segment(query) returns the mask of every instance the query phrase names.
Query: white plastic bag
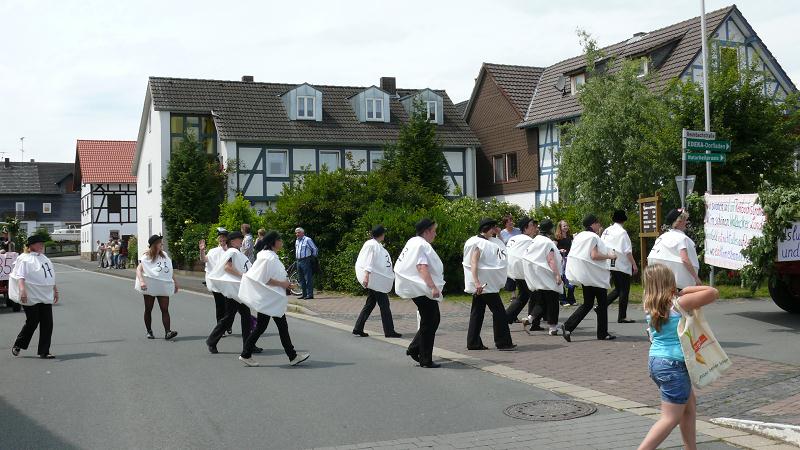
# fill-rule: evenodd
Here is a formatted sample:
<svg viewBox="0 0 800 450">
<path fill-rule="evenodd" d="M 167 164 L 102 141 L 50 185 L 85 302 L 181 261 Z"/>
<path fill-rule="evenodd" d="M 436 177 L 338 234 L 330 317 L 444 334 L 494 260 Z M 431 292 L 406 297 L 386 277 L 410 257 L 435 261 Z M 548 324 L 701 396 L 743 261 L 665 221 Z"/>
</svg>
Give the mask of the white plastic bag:
<svg viewBox="0 0 800 450">
<path fill-rule="evenodd" d="M 729 358 L 718 342 L 705 318 L 701 308 L 697 308 L 687 312 L 681 308 L 676 298 L 673 302 L 675 309 L 681 313 L 681 318 L 678 325 L 678 333 L 687 369 L 693 384 L 696 388 L 701 388 L 710 384 L 719 378 L 732 364 Z"/>
</svg>

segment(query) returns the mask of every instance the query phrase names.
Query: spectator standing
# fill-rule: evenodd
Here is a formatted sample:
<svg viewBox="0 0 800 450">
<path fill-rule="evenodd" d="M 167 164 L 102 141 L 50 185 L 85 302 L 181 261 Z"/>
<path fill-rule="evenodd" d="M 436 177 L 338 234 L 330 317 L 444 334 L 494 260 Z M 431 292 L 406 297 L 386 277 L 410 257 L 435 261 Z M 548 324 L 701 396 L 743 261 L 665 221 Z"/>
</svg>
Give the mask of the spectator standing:
<svg viewBox="0 0 800 450">
<path fill-rule="evenodd" d="M 120 245 L 118 267 L 121 269 L 125 269 L 127 265 L 128 255 L 128 239 L 123 239 Z"/>
<path fill-rule="evenodd" d="M 98 267 L 103 268 L 105 267 L 105 244 L 100 241 L 101 240 L 97 240 L 97 251 Z"/>
<path fill-rule="evenodd" d="M 250 232 L 250 225 L 245 223 L 241 224 L 241 232 L 244 237 L 241 247 L 241 251 L 248 259 L 252 263 L 255 259 L 254 246 L 254 242 L 252 234 Z"/>
<path fill-rule="evenodd" d="M 573 235 L 570 231 L 569 225 L 565 220 L 561 220 L 558 224 L 555 235 L 556 246 L 562 257 L 562 267 L 561 269 L 563 285 L 564 288 L 560 297 L 560 301 L 561 305 L 574 306 L 576 302 L 574 295 L 575 286 L 570 283 L 565 274 L 567 262 L 573 239 Z"/>
<path fill-rule="evenodd" d="M 506 215 L 503 219 L 503 229 L 499 232 L 499 237 L 506 245 L 511 237 L 521 234 L 520 228 L 515 227 L 513 217 L 510 215 Z"/>
<path fill-rule="evenodd" d="M 260 251 L 264 249 L 265 245 L 264 236 L 265 238 L 266 230 L 262 228 L 257 231 L 257 238 L 254 245 L 254 259 Z"/>
<path fill-rule="evenodd" d="M 636 321 L 627 318 L 627 309 L 632 275 L 639 271 L 632 253 L 632 245 L 628 234 L 622 225 L 628 219 L 624 210 L 616 210 L 612 215 L 613 225 L 604 230 L 601 238 L 608 248 L 614 251 L 619 257 L 615 260 L 610 260 L 611 277 L 614 284 L 614 290 L 609 294 L 607 303 L 610 305 L 615 299 L 619 297 L 618 323 L 632 323 Z"/>
<path fill-rule="evenodd" d="M 299 275 L 299 279 L 301 287 L 301 299 L 314 299 L 313 282 L 314 258 L 318 257 L 318 248 L 310 237 L 306 236 L 303 228 L 297 227 L 295 230 L 296 239 L 295 244 L 295 254 Z"/>
<path fill-rule="evenodd" d="M 117 269 L 119 268 L 119 263 L 120 247 L 119 240 L 115 240 L 113 244 L 112 245 L 112 268 Z"/>
</svg>

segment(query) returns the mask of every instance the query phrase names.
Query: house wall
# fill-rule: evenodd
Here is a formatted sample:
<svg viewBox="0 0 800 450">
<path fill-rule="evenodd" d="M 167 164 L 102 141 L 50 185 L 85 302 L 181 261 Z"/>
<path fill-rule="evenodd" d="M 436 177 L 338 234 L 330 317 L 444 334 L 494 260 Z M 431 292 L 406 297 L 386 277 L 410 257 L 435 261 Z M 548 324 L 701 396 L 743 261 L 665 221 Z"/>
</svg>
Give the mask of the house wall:
<svg viewBox="0 0 800 450">
<path fill-rule="evenodd" d="M 15 215 L 16 202 L 23 202 L 25 212 L 21 221 L 23 229 L 29 234 L 40 226 L 44 226 L 51 231 L 55 229 L 62 228 L 66 225 L 78 225 L 80 221 L 80 195 L 77 191 L 58 194 L 6 194 L 0 195 L 0 220 L 8 214 Z M 50 203 L 50 213 L 44 213 L 43 203 Z"/>
<path fill-rule="evenodd" d="M 149 120 L 153 122 L 148 124 L 143 139 L 141 153 L 137 170 L 137 187 L 136 191 L 137 203 L 137 225 L 136 232 L 140 254 L 144 249 L 151 234 L 163 234 L 163 222 L 161 216 L 162 186 L 162 180 L 166 173 L 170 155 L 170 131 L 169 112 L 159 111 L 151 111 Z M 148 164 L 151 168 L 150 177 L 152 186 L 148 187 Z M 152 109 L 152 104 L 148 107 Z"/>
<path fill-rule="evenodd" d="M 83 184 L 81 188 L 81 258 L 90 259 L 97 246 L 96 241 L 107 242 L 113 231 L 121 237 L 127 235 L 137 235 L 137 185 L 131 184 Z M 105 197 L 107 193 L 117 194 L 121 195 L 121 213 L 109 213 L 107 201 Z"/>
<path fill-rule="evenodd" d="M 538 126 L 539 142 L 539 183 L 540 189 L 536 193 L 535 206 L 545 205 L 559 201 L 559 197 L 558 188 L 556 183 L 558 172 L 558 154 L 560 150 L 560 131 L 558 122 L 549 122 Z"/>
</svg>

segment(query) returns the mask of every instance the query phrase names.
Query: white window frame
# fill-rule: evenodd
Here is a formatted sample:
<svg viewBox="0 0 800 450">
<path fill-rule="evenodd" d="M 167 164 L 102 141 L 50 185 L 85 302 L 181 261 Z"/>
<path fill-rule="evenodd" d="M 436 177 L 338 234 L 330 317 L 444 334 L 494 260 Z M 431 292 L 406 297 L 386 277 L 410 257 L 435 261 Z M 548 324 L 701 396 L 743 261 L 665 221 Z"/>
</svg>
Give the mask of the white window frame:
<svg viewBox="0 0 800 450">
<path fill-rule="evenodd" d="M 266 177 L 289 177 L 289 154 L 288 150 L 278 149 L 268 149 L 266 152 Z M 284 169 L 285 169 L 283 173 L 272 173 L 271 170 L 270 158 L 270 154 L 277 154 L 278 152 L 284 156 Z"/>
<path fill-rule="evenodd" d="M 640 63 L 637 75 L 638 79 L 639 78 L 645 77 L 649 72 L 649 58 L 645 57 L 641 57 L 643 58 L 640 58 Z"/>
<path fill-rule="evenodd" d="M 43 202 L 42 205 L 42 213 L 45 214 L 51 214 L 52 212 L 52 203 L 50 202 Z"/>
<path fill-rule="evenodd" d="M 511 183 L 519 181 L 519 162 L 517 156 L 517 152 L 510 152 L 506 153 L 492 155 L 492 170 L 494 182 L 498 184 Z M 517 172 L 514 178 L 510 178 L 509 161 L 509 155 L 514 155 L 517 160 Z M 503 176 L 503 180 L 498 180 L 496 170 L 498 158 L 502 160 Z"/>
<path fill-rule="evenodd" d="M 315 119 L 316 106 L 315 104 L 316 96 L 302 96 L 298 95 L 296 104 L 297 110 L 297 118 L 303 120 L 311 119 Z M 303 102 L 303 115 L 300 114 L 301 109 L 300 106 L 301 102 Z M 311 106 L 311 115 L 309 115 L 309 103 Z"/>
<path fill-rule="evenodd" d="M 147 192 L 150 192 L 152 189 L 152 163 L 148 160 L 147 167 Z"/>
<path fill-rule="evenodd" d="M 434 100 L 426 101 L 426 117 L 429 122 L 434 123 L 438 123 L 438 102 Z M 431 105 L 433 105 L 433 117 L 431 120 Z"/>
<path fill-rule="evenodd" d="M 368 151 L 368 161 L 369 165 L 368 170 L 370 171 L 377 170 L 381 165 L 385 157 L 385 152 L 382 150 L 377 150 L 373 151 Z M 373 158 L 375 154 L 380 154 L 380 158 Z M 377 162 L 377 166 L 376 168 L 375 162 Z"/>
<path fill-rule="evenodd" d="M 581 87 L 585 84 L 586 80 L 586 73 L 581 73 L 570 76 L 571 90 L 571 95 L 575 95 Z"/>
<path fill-rule="evenodd" d="M 367 121 L 383 121 L 383 98 L 365 98 L 365 117 Z M 369 109 L 370 103 L 372 106 L 373 117 L 369 117 Z"/>
<path fill-rule="evenodd" d="M 323 163 L 322 160 L 322 154 L 336 154 L 337 160 L 337 166 L 333 167 L 328 166 L 328 170 L 332 172 L 340 168 L 341 166 L 341 151 L 337 150 L 319 150 L 318 162 L 317 167 L 318 165 L 318 172 L 322 170 Z"/>
<path fill-rule="evenodd" d="M 25 209 L 25 203 L 23 202 L 15 202 L 15 213 L 23 213 L 24 215 Z"/>
<path fill-rule="evenodd" d="M 152 217 L 148 217 L 148 232 L 147 234 L 148 238 L 153 235 L 153 221 Z"/>
</svg>

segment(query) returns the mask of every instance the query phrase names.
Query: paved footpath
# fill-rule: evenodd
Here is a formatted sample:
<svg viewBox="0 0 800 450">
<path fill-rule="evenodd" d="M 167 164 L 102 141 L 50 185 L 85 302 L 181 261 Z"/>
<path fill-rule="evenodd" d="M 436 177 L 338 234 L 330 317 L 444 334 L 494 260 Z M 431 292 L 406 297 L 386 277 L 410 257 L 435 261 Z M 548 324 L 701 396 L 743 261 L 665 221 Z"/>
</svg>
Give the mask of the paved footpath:
<svg viewBox="0 0 800 450">
<path fill-rule="evenodd" d="M 613 341 L 597 341 L 594 337 L 594 315 L 590 313 L 573 335 L 573 343 L 539 332 L 529 336 L 517 325 L 512 325 L 512 334 L 519 350 L 515 352 L 483 351 L 467 351 L 464 345 L 469 317 L 469 305 L 444 301 L 441 305 L 442 319 L 436 339 L 437 355 L 537 387 L 620 410 L 626 421 L 643 420 L 642 429 L 646 429 L 658 415 L 659 396 L 647 373 L 648 343 L 643 333 L 642 323 L 610 325 L 611 331 L 619 337 Z M 742 432 L 712 425 L 704 420 L 716 417 L 731 417 L 800 425 L 800 366 L 736 354 L 733 348 L 730 352 L 734 365 L 721 381 L 698 392 L 699 432 L 726 442 L 707 442 L 703 448 L 724 448 L 728 444 L 751 448 L 789 448 L 774 441 Z M 498 448 L 530 447 L 530 440 L 495 442 L 495 429 L 465 434 L 418 437 L 414 442 L 386 441 L 339 448 Z M 334 296 L 318 293 L 313 301 L 297 301 L 312 315 L 306 319 L 349 331 L 363 304 L 363 298 Z M 410 339 L 416 329 L 416 308 L 412 302 L 394 298 L 391 304 L 397 331 Z M 564 432 L 563 447 L 547 445 L 548 448 L 575 448 L 574 436 L 569 435 L 570 425 L 578 420 L 594 420 L 589 417 L 556 424 L 540 423 L 515 427 L 521 433 L 539 434 L 545 428 L 556 435 Z M 384 340 L 377 307 L 367 324 L 366 331 L 374 338 Z M 178 276 L 182 288 L 203 291 L 198 277 Z M 482 335 L 485 345 L 492 347 L 491 316 L 488 309 Z M 74 259 L 60 258 L 60 262 L 94 270 L 96 265 Z M 632 427 L 631 445 L 643 435 L 639 427 Z M 132 270 L 107 271 L 124 277 L 132 277 Z M 571 313 L 572 308 L 561 308 L 561 322 Z M 640 319 L 641 314 L 634 305 L 629 316 Z M 407 339 L 385 341 L 402 345 Z M 617 317 L 615 311 L 608 316 Z"/>
</svg>

